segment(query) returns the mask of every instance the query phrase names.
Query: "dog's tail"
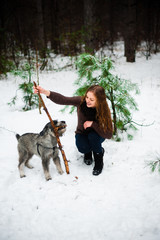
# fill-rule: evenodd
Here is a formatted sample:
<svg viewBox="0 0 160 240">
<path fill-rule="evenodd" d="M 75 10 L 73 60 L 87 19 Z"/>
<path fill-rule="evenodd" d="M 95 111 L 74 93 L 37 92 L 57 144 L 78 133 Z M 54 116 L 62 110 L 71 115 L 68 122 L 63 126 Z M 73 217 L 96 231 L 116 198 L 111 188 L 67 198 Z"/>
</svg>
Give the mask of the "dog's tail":
<svg viewBox="0 0 160 240">
<path fill-rule="evenodd" d="M 20 136 L 21 135 L 17 134 L 16 135 L 17 140 L 19 140 Z"/>
</svg>

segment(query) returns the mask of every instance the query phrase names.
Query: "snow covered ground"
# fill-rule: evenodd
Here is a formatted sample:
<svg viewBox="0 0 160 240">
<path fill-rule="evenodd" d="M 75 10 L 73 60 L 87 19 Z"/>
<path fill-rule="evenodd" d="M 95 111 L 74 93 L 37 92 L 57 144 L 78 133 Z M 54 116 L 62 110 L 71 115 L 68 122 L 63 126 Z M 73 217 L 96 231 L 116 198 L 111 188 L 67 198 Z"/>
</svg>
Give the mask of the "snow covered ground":
<svg viewBox="0 0 160 240">
<path fill-rule="evenodd" d="M 37 109 L 26 112 L 21 111 L 23 104 L 20 97 L 14 107 L 6 105 L 15 94 L 20 80 L 9 75 L 8 80 L 0 80 L 0 202 L 0 240 L 8 240 L 62 240 L 66 239 L 75 240 L 160 240 L 160 176 L 159 172 L 151 173 L 150 168 L 146 166 L 147 160 L 156 160 L 156 154 L 160 155 L 159 139 L 160 133 L 160 54 L 152 56 L 147 62 L 143 56 L 137 58 L 135 63 L 126 63 L 123 57 L 117 58 L 115 64 L 117 75 L 138 83 L 141 93 L 135 97 L 140 111 L 134 113 L 134 120 L 140 123 L 152 125 L 145 127 L 139 127 L 132 141 L 127 141 L 124 136 L 123 142 L 116 142 L 112 140 L 106 140 L 103 145 L 105 149 L 104 162 L 104 169 L 101 175 L 97 176 L 92 175 L 93 166 L 86 166 L 83 162 L 83 156 L 76 150 L 74 136 L 77 121 L 76 113 L 70 115 L 67 110 L 63 115 L 59 110 L 63 107 L 53 103 L 48 99 L 43 97 L 47 107 L 53 119 L 65 120 L 68 124 L 66 135 L 60 139 L 69 163 L 70 175 L 66 174 L 62 157 L 62 166 L 65 172 L 62 176 L 58 174 L 52 161 L 50 165 L 52 181 L 45 181 L 40 159 L 36 156 L 30 161 L 34 168 L 32 170 L 25 168 L 26 178 L 21 179 L 17 168 L 18 162 L 17 141 L 13 132 L 21 134 L 28 132 L 40 132 L 44 126 L 49 121 L 45 111 L 40 115 Z M 40 82 L 43 87 L 56 91 L 71 97 L 75 90 L 74 82 L 77 77 L 76 71 L 69 71 L 57 72 L 44 72 L 40 74 Z"/>
</svg>

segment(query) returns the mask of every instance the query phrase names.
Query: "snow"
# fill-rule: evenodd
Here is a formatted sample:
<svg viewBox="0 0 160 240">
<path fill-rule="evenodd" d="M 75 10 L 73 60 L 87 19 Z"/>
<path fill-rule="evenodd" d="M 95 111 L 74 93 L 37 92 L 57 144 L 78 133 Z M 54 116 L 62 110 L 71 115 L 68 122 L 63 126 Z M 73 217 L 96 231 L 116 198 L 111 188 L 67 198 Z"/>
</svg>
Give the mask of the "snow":
<svg viewBox="0 0 160 240">
<path fill-rule="evenodd" d="M 126 63 L 123 55 L 115 59 L 115 68 L 118 75 L 138 84 L 141 93 L 135 96 L 139 110 L 133 116 L 135 121 L 141 123 L 150 125 L 146 127 L 138 126 L 138 131 L 134 133 L 134 138 L 131 142 L 124 137 L 120 143 L 112 140 L 106 140 L 103 145 L 105 149 L 104 162 L 104 168 L 102 174 L 98 176 L 92 176 L 93 166 L 88 166 L 83 163 L 83 156 L 76 149 L 74 136 L 77 120 L 76 114 L 61 113 L 62 106 L 56 105 L 43 96 L 46 105 L 53 119 L 63 120 L 67 121 L 67 131 L 61 139 L 62 145 L 69 163 L 70 174 L 66 173 L 62 157 L 60 153 L 62 167 L 64 171 L 63 175 L 58 174 L 52 161 L 50 165 L 51 181 L 45 181 L 40 158 L 34 156 L 30 162 L 34 166 L 32 170 L 25 168 L 26 178 L 20 178 L 17 166 L 18 162 L 17 141 L 14 133 L 39 132 L 49 120 L 45 112 L 39 113 L 38 109 L 25 112 L 21 111 L 23 103 L 18 91 L 19 98 L 15 106 L 10 107 L 7 104 L 15 94 L 21 80 L 10 75 L 7 79 L 0 80 L 0 87 L 1 91 L 0 98 L 0 170 L 0 240 L 26 240 L 30 239 L 37 240 L 62 240 L 66 239 L 75 240 L 107 240 L 160 240 L 160 187 L 160 176 L 158 172 L 152 173 L 146 162 L 155 159 L 156 154 L 160 155 L 159 144 L 160 122 L 160 69 L 159 65 L 160 59 L 160 54 L 153 55 L 148 61 L 142 56 L 137 56 L 136 63 Z M 68 96 L 72 96 L 75 90 L 74 82 L 77 77 L 75 70 L 66 70 L 59 72 L 43 72 L 39 74 L 41 86 L 61 93 Z"/>
</svg>

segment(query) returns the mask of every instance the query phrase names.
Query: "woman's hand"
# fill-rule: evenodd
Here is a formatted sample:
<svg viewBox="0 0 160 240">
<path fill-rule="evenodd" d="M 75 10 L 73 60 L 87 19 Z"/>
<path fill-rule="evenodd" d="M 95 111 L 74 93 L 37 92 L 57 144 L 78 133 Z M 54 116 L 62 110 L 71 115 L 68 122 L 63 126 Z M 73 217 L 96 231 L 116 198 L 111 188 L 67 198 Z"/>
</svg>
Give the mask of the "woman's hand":
<svg viewBox="0 0 160 240">
<path fill-rule="evenodd" d="M 91 127 L 91 126 L 93 122 L 94 121 L 86 121 L 86 123 L 85 121 L 83 125 L 84 127 L 85 130 L 86 128 Z"/>
<path fill-rule="evenodd" d="M 41 94 L 45 94 L 43 95 L 49 96 L 50 95 L 50 91 L 48 90 L 43 89 L 41 86 L 36 86 L 38 87 L 33 86 L 34 93 L 36 94 L 40 93 Z"/>
</svg>

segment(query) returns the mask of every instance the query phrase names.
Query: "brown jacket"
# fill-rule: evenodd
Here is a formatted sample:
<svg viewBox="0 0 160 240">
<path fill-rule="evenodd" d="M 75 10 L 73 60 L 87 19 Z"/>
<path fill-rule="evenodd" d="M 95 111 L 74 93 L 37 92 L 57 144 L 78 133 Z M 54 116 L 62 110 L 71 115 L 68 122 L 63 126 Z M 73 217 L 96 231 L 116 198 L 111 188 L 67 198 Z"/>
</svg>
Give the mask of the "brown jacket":
<svg viewBox="0 0 160 240">
<path fill-rule="evenodd" d="M 85 134 L 86 131 L 85 130 L 83 126 L 84 122 L 88 120 L 84 115 L 81 110 L 80 108 L 81 98 L 80 96 L 68 97 L 62 95 L 58 93 L 52 91 L 51 90 L 50 95 L 48 98 L 52 101 L 57 104 L 64 105 L 72 105 L 77 107 L 78 124 L 77 125 L 76 133 Z M 109 139 L 112 137 L 112 132 L 111 132 L 108 130 L 105 131 L 107 132 L 102 131 L 104 130 L 100 128 L 98 122 L 94 120 L 91 126 L 101 137 Z"/>
</svg>

